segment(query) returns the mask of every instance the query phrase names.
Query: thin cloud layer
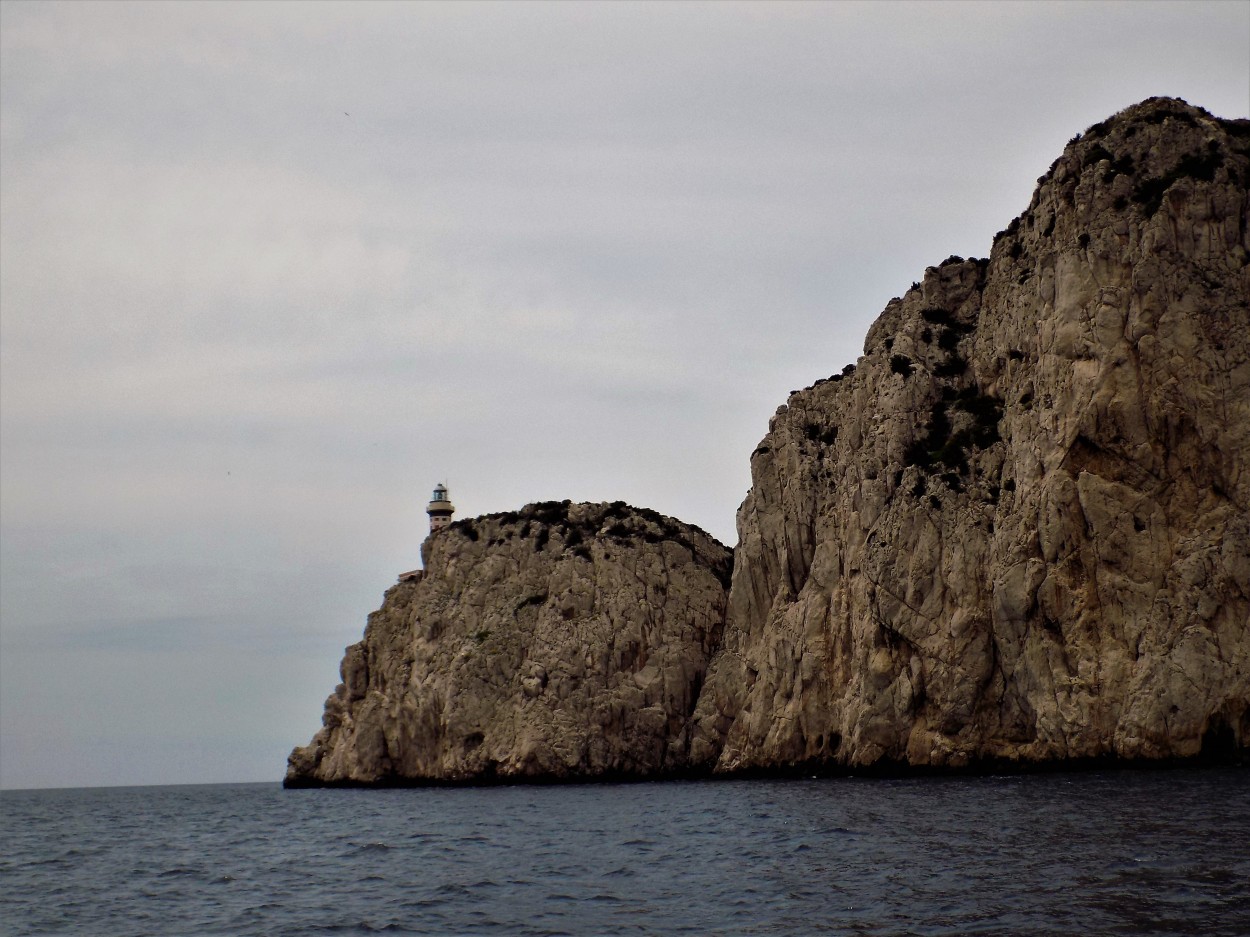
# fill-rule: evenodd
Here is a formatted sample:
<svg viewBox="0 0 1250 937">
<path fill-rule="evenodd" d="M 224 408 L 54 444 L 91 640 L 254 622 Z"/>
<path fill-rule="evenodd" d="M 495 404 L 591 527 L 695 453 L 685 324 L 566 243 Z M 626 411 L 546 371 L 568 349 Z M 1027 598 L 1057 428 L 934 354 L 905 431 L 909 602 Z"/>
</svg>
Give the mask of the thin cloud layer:
<svg viewBox="0 0 1250 937">
<path fill-rule="evenodd" d="M 1250 111 L 1250 8 L 1228 3 L 236 4 L 5 4 L 0 9 L 0 719 L 0 785 L 278 779 L 286 750 L 310 737 L 340 654 L 396 573 L 417 565 L 428 488 L 446 479 L 462 516 L 553 498 L 630 501 L 682 517 L 732 544 L 734 511 L 750 483 L 748 454 L 786 394 L 855 361 L 868 326 L 888 300 L 949 254 L 984 255 L 1071 134 L 1150 94 L 1180 95 L 1225 117 Z"/>
</svg>

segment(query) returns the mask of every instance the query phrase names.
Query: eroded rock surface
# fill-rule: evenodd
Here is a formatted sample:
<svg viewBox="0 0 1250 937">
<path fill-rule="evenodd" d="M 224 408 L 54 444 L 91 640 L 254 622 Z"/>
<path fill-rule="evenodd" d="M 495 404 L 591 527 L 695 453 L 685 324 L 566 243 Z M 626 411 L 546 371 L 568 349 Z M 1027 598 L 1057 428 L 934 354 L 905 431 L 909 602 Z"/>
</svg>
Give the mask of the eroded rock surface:
<svg viewBox="0 0 1250 937">
<path fill-rule="evenodd" d="M 954 767 L 987 762 L 1037 763 L 1090 758 L 1157 759 L 1250 749 L 1250 120 L 1226 121 L 1173 99 L 1150 99 L 1076 137 L 1040 181 L 1029 208 L 996 238 L 989 260 L 948 259 L 888 306 L 869 332 L 859 364 L 789 397 L 751 458 L 753 485 L 738 513 L 739 543 L 731 566 L 725 549 L 698 530 L 625 505 L 543 505 L 457 524 L 426 541 L 426 577 L 394 587 L 342 664 L 343 682 L 327 703 L 322 731 L 289 759 L 288 784 L 375 783 L 408 780 L 556 779 L 878 765 Z"/>
<path fill-rule="evenodd" d="M 656 513 L 621 505 L 563 503 L 534 504 L 521 511 L 460 521 L 428 538 L 423 550 L 426 575 L 394 586 L 369 619 L 363 641 L 347 649 L 341 668 L 342 682 L 326 703 L 323 726 L 309 746 L 294 750 L 288 764 L 287 785 L 455 780 L 646 777 L 688 768 L 688 721 L 723 624 L 731 553 L 706 533 Z"/>
<path fill-rule="evenodd" d="M 800 764 L 870 765 L 885 760 L 915 765 L 958 766 L 982 759 L 1037 761 L 1105 756 L 1152 759 L 1196 755 L 1204 746 L 1250 746 L 1250 207 L 1250 121 L 1224 121 L 1173 99 L 1152 99 L 1094 127 L 1070 145 L 1040 181 L 1029 209 L 996 239 L 989 261 L 950 258 L 888 307 L 871 329 L 857 367 L 795 394 L 779 409 L 752 460 L 753 486 L 738 514 L 739 536 L 727 629 L 697 710 L 693 757 L 722 771 Z"/>
</svg>

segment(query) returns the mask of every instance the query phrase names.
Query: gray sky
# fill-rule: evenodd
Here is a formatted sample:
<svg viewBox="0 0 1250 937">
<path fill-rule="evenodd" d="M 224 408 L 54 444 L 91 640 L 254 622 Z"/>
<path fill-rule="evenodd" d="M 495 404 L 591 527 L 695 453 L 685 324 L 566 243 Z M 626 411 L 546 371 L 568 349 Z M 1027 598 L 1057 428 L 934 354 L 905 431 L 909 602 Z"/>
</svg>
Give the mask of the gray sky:
<svg viewBox="0 0 1250 937">
<path fill-rule="evenodd" d="M 1189 3 L 247 4 L 2 3 L 0 13 L 0 782 L 4 787 L 278 780 L 289 748 L 312 737 L 341 656 L 398 572 L 417 566 L 430 488 L 445 478 L 461 517 L 547 499 L 624 500 L 695 522 L 732 546 L 735 512 L 750 483 L 748 456 L 787 394 L 856 360 L 867 328 L 889 299 L 949 255 L 983 256 L 1072 134 L 1147 96 L 1174 94 L 1228 118 L 1250 113 L 1250 3 Z"/>
</svg>

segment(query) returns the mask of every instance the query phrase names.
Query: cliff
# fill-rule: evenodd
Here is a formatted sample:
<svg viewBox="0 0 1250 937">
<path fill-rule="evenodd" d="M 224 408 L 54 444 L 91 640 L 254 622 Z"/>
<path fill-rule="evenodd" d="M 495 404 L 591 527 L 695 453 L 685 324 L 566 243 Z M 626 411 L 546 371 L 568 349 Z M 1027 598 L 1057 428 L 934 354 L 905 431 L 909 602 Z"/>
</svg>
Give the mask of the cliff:
<svg viewBox="0 0 1250 937">
<path fill-rule="evenodd" d="M 689 718 L 723 626 L 731 552 L 702 531 L 650 511 L 623 505 L 551 503 L 455 523 L 428 538 L 422 551 L 426 575 L 391 587 L 381 608 L 369 617 L 363 641 L 348 648 L 341 666 L 342 682 L 326 703 L 323 726 L 310 745 L 291 753 L 286 784 L 638 777 L 681 772 L 689 767 Z"/>
<path fill-rule="evenodd" d="M 955 768 L 982 763 L 1032 764 L 1090 758 L 1163 759 L 1250 749 L 1250 121 L 1225 121 L 1175 99 L 1149 99 L 1078 135 L 1040 180 L 1028 209 L 996 237 L 989 260 L 947 259 L 880 314 L 857 364 L 790 396 L 751 457 L 752 487 L 740 509 L 732 568 L 724 548 L 693 527 L 624 505 L 544 505 L 459 523 L 427 540 L 424 579 L 395 586 L 343 662 L 343 676 L 312 744 L 291 753 L 287 784 L 378 783 L 419 780 L 560 779 L 884 765 Z"/>
<path fill-rule="evenodd" d="M 1250 745 L 1250 208 L 1250 121 L 1223 121 L 1176 100 L 1152 98 L 1075 138 L 1040 181 L 1028 209 L 996 238 L 989 261 L 950 258 L 887 307 L 868 335 L 857 367 L 790 396 L 752 457 L 753 486 L 738 514 L 739 536 L 726 632 L 696 712 L 695 757 L 725 771 L 793 764 L 867 765 L 886 760 L 912 765 L 959 766 L 985 759 L 1031 762 L 1104 756 L 1153 759 L 1196 755 L 1203 747 Z"/>
</svg>

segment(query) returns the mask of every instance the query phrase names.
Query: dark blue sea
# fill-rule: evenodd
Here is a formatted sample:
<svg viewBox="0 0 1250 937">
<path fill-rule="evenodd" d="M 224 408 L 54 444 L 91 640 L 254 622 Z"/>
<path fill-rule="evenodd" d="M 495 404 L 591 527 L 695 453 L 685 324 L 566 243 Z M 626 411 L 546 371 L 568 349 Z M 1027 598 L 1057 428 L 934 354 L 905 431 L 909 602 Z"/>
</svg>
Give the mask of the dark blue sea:
<svg viewBox="0 0 1250 937">
<path fill-rule="evenodd" d="M 1250 771 L 1232 768 L 967 778 L 712 781 L 556 787 L 285 791 L 275 784 L 11 791 L 0 794 L 0 932 L 6 935 L 161 935 L 496 935 L 775 934 L 924 935 L 1183 934 L 1240 937 L 1250 934 Z"/>
</svg>

